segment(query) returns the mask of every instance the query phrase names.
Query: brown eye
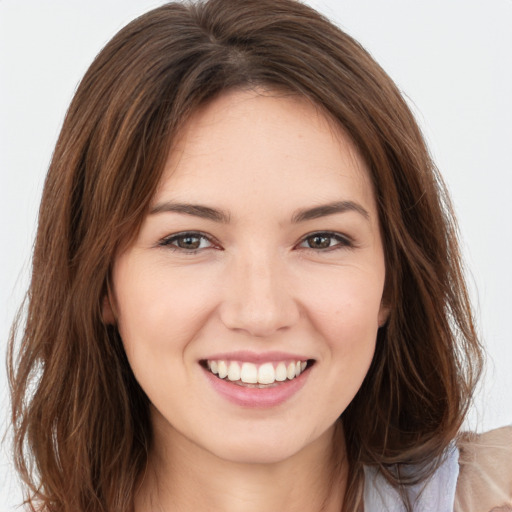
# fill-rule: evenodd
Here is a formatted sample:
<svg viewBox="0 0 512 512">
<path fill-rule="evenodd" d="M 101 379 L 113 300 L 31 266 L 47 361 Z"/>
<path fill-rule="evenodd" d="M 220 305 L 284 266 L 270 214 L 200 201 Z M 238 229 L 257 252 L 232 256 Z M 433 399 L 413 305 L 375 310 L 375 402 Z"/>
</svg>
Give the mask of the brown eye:
<svg viewBox="0 0 512 512">
<path fill-rule="evenodd" d="M 201 243 L 201 237 L 189 235 L 178 237 L 175 241 L 176 246 L 182 249 L 190 250 L 194 250 L 199 248 Z"/>
<path fill-rule="evenodd" d="M 306 240 L 308 244 L 309 247 L 313 249 L 323 249 L 329 247 L 331 244 L 331 237 L 323 235 L 314 235 L 312 236 L 307 238 Z"/>
<path fill-rule="evenodd" d="M 322 250 L 340 248 L 352 246 L 351 241 L 342 235 L 335 233 L 330 233 L 315 233 L 305 237 L 298 247 L 315 250 Z"/>
<path fill-rule="evenodd" d="M 196 232 L 191 232 L 189 233 L 178 233 L 165 238 L 159 242 L 159 245 L 173 250 L 192 253 L 215 246 L 207 236 Z"/>
</svg>

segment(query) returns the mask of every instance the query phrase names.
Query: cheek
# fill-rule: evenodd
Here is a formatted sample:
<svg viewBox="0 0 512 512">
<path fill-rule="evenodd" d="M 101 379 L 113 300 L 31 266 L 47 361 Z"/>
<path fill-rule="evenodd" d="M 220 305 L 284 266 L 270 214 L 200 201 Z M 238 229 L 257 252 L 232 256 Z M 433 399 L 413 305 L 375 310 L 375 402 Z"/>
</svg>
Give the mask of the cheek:
<svg viewBox="0 0 512 512">
<path fill-rule="evenodd" d="M 161 343 L 165 345 L 171 341 L 175 344 L 202 323 L 212 307 L 212 299 L 208 291 L 213 288 L 203 276 L 188 276 L 186 272 L 172 272 L 165 267 L 148 270 L 135 269 L 133 264 L 120 262 L 114 279 L 119 284 L 116 288 L 116 298 L 119 328 L 124 341 L 128 343 L 132 340 L 137 340 L 154 345 Z"/>
<path fill-rule="evenodd" d="M 146 265 L 137 265 L 130 261 L 120 261 L 115 269 L 114 277 L 116 306 L 118 317 L 118 327 L 131 368 L 136 378 L 152 402 L 162 404 L 173 396 L 174 390 L 181 389 L 173 399 L 185 394 L 182 387 L 169 384 L 183 381 L 189 369 L 183 362 L 191 343 L 211 313 L 212 309 L 212 294 L 207 292 L 204 279 L 191 279 L 186 272 L 171 272 L 168 266 Z"/>
<path fill-rule="evenodd" d="M 323 331 L 323 338 L 326 343 L 326 358 L 329 364 L 324 366 L 325 372 L 322 376 L 328 386 L 324 407 L 326 411 L 334 412 L 334 419 L 338 418 L 349 405 L 359 390 L 367 374 L 374 356 L 378 329 L 376 308 L 366 308 L 361 304 L 355 304 L 349 300 L 338 310 L 332 314 Z"/>
<path fill-rule="evenodd" d="M 327 338 L 336 344 L 368 338 L 374 338 L 379 325 L 379 315 L 381 308 L 383 281 L 383 276 L 377 273 L 364 273 L 344 269 L 343 271 L 335 272 L 325 282 L 330 283 L 316 293 L 305 295 L 312 321 L 318 330 L 324 332 Z"/>
<path fill-rule="evenodd" d="M 359 274 L 347 272 L 343 278 L 332 279 L 324 293 L 310 297 L 309 308 L 311 321 L 324 344 L 324 357 L 333 364 L 324 366 L 326 373 L 325 377 L 332 387 L 330 396 L 333 403 L 333 408 L 341 411 L 346 407 L 358 390 L 367 373 L 373 357 L 379 325 L 379 314 L 381 302 L 383 281 L 380 275 Z"/>
</svg>

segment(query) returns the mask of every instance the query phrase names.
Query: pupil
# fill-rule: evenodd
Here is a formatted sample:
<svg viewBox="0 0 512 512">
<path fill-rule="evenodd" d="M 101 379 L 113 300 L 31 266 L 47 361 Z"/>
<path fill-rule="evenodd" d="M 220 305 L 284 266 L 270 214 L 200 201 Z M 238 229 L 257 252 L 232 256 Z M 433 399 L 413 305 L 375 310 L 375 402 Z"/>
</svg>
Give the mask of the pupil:
<svg viewBox="0 0 512 512">
<path fill-rule="evenodd" d="M 325 236 L 324 236 L 317 235 L 310 238 L 310 242 L 309 243 L 311 248 L 325 248 L 329 247 L 330 243 L 330 238 Z"/>
<path fill-rule="evenodd" d="M 198 248 L 200 244 L 200 240 L 198 237 L 192 236 L 185 236 L 187 237 L 183 237 L 178 240 L 178 245 L 180 248 L 189 249 L 196 249 Z"/>
</svg>

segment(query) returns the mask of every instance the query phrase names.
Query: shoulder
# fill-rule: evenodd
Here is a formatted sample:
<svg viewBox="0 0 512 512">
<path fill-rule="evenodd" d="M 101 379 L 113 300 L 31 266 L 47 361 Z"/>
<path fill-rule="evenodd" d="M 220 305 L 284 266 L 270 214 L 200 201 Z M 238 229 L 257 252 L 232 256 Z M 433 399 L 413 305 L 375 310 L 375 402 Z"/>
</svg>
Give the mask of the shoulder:
<svg viewBox="0 0 512 512">
<path fill-rule="evenodd" d="M 500 428 L 483 434 L 466 433 L 461 435 L 457 443 L 459 451 L 459 473 L 455 501 L 455 512 L 490 512 L 494 509 L 501 512 L 512 511 L 512 426 Z"/>
</svg>

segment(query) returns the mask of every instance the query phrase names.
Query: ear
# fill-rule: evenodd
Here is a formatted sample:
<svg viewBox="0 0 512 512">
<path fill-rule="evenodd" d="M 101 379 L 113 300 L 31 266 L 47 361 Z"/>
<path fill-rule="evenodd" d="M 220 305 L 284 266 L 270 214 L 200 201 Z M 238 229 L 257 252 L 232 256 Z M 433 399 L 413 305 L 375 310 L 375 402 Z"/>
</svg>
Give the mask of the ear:
<svg viewBox="0 0 512 512">
<path fill-rule="evenodd" d="M 386 304 L 387 303 L 382 302 L 379 310 L 378 317 L 378 324 L 379 328 L 383 327 L 386 323 L 388 320 L 390 314 L 391 308 L 391 307 Z"/>
<path fill-rule="evenodd" d="M 109 325 L 116 325 L 116 316 L 113 305 L 112 307 L 110 289 L 104 296 L 102 302 L 102 320 L 104 324 Z"/>
</svg>

